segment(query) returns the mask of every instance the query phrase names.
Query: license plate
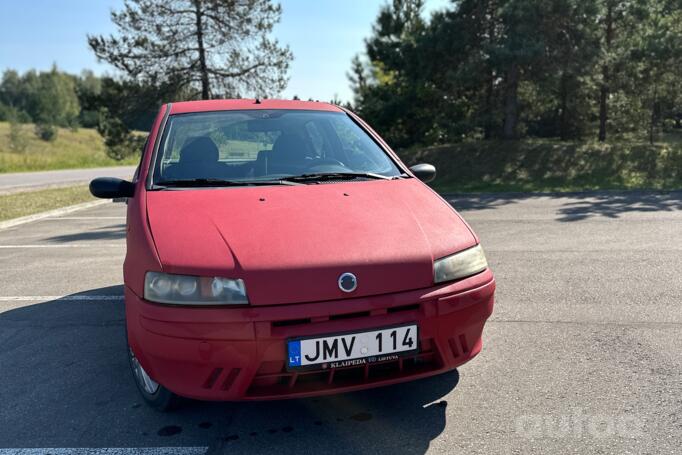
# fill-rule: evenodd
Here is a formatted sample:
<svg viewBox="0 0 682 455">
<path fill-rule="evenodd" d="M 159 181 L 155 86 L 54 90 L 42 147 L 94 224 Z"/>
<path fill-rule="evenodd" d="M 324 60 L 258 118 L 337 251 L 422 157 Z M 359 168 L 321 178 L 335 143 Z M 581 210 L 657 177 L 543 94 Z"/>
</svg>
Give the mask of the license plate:
<svg viewBox="0 0 682 455">
<path fill-rule="evenodd" d="M 310 338 L 292 339 L 287 342 L 288 356 L 288 367 L 292 369 L 308 367 L 315 365 L 322 365 L 322 368 L 333 368 L 394 359 L 399 356 L 417 352 L 418 348 L 418 328 L 416 324 L 387 328 L 378 330 Z"/>
</svg>

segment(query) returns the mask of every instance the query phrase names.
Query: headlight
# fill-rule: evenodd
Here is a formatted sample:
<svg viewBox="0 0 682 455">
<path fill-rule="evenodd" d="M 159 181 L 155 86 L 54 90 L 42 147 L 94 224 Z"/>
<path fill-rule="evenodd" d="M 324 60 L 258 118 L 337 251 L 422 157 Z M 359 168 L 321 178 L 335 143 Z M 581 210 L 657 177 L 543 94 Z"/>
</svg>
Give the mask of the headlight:
<svg viewBox="0 0 682 455">
<path fill-rule="evenodd" d="M 169 304 L 188 305 L 239 305 L 248 304 L 244 281 L 240 279 L 232 279 L 217 277 L 201 277 L 169 274 L 157 272 L 147 272 L 145 276 L 144 298 L 150 301 Z"/>
<path fill-rule="evenodd" d="M 450 281 L 467 277 L 483 271 L 488 267 L 485 255 L 480 245 L 476 246 L 449 256 L 439 259 L 434 262 L 434 283 L 440 283 Z"/>
</svg>

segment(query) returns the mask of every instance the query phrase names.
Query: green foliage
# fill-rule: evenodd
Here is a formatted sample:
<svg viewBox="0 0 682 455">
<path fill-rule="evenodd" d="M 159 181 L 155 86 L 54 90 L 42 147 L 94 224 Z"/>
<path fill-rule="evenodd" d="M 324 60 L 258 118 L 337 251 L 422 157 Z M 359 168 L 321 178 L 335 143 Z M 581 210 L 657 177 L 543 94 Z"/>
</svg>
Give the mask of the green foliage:
<svg viewBox="0 0 682 455">
<path fill-rule="evenodd" d="M 81 106 L 81 110 L 78 117 L 78 123 L 82 126 L 88 128 L 92 128 L 97 126 L 99 117 L 98 113 L 102 103 L 102 94 L 103 80 L 95 75 L 92 71 L 86 70 L 82 72 L 80 77 L 75 78 L 76 92 Z"/>
<path fill-rule="evenodd" d="M 140 0 L 126 0 L 121 11 L 113 11 L 110 18 L 119 31 L 117 36 L 88 36 L 88 43 L 98 58 L 111 64 L 134 80 L 179 83 L 195 97 L 206 99 L 217 97 L 236 97 L 245 93 L 266 96 L 280 92 L 286 85 L 288 67 L 292 57 L 290 50 L 269 36 L 275 24 L 280 21 L 281 7 L 269 0 Z"/>
<path fill-rule="evenodd" d="M 2 102 L 0 100 L 0 121 L 5 121 L 10 120 L 11 113 L 11 108 Z"/>
<path fill-rule="evenodd" d="M 5 121 L 22 123 L 26 123 L 30 122 L 30 117 L 26 113 L 15 108 L 11 106 L 7 106 L 0 102 L 0 121 Z"/>
<path fill-rule="evenodd" d="M 35 136 L 47 142 L 55 142 L 59 133 L 59 126 L 75 130 L 78 126 L 95 127 L 103 134 L 109 156 L 118 161 L 138 154 L 144 140 L 136 130 L 149 130 L 160 104 L 176 99 L 187 99 L 191 97 L 179 88 L 180 84 L 171 80 L 162 83 L 152 80 L 142 83 L 131 80 L 117 80 L 110 77 L 97 77 L 90 71 L 85 71 L 78 77 L 58 71 L 54 66 L 49 72 L 28 71 L 22 75 L 10 69 L 4 73 L 0 87 L 0 119 L 13 120 L 23 123 L 35 122 Z"/>
<path fill-rule="evenodd" d="M 610 189 L 649 189 L 668 190 L 682 187 L 682 143 L 679 135 L 665 136 L 663 141 L 652 145 L 645 141 L 621 140 L 604 143 L 593 141 L 562 141 L 550 139 L 530 139 L 518 141 L 493 140 L 489 141 L 466 141 L 456 144 L 400 151 L 401 158 L 410 164 L 426 162 L 436 165 L 438 176 L 431 186 L 441 192 L 547 191 L 572 191 Z"/>
<path fill-rule="evenodd" d="M 52 125 L 57 125 L 65 127 L 74 125 L 80 110 L 79 102 L 75 90 L 75 83 L 71 77 L 58 71 L 55 66 L 50 72 L 40 74 L 38 79 L 39 83 L 38 89 L 34 101 L 35 116 L 33 117 L 36 121 Z"/>
<path fill-rule="evenodd" d="M 100 80 L 99 94 L 91 106 L 99 106 L 97 114 L 97 129 L 104 138 L 108 156 L 120 160 L 140 154 L 144 141 L 144 137 L 132 131 L 145 131 L 149 130 L 161 104 L 177 99 L 191 99 L 191 95 L 184 89 L 180 81 L 168 80 L 162 82 L 152 81 L 139 83 L 132 80 L 117 80 L 106 77 Z"/>
<path fill-rule="evenodd" d="M 366 41 L 367 59 L 354 58 L 350 76 L 355 93 L 355 107 L 359 114 L 370 119 L 389 141 L 399 147 L 427 141 L 434 122 L 434 111 L 431 103 L 432 93 L 422 76 L 421 61 L 418 44 L 422 38 L 426 26 L 420 14 L 423 8 L 423 0 L 396 0 L 382 8 L 373 29 L 373 36 Z"/>
<path fill-rule="evenodd" d="M 57 126 L 68 127 L 73 127 L 77 125 L 80 112 L 80 104 L 75 88 L 75 82 L 73 77 L 53 67 L 50 71 L 40 73 L 30 71 L 20 76 L 16 71 L 8 70 L 4 73 L 0 87 L 0 102 L 4 105 L 9 107 L 3 110 L 10 113 L 0 114 L 0 117 L 8 120 L 13 118 L 21 122 L 28 122 L 32 121 L 36 123 L 35 133 L 41 140 L 50 141 L 55 139 L 58 131 Z"/>
<path fill-rule="evenodd" d="M 18 153 L 22 153 L 27 149 L 28 143 L 28 139 L 23 125 L 15 117 L 10 119 L 9 124 L 9 133 L 8 137 L 9 141 L 9 147 L 11 151 Z"/>
<path fill-rule="evenodd" d="M 0 83 L 0 119 L 8 120 L 13 119 L 22 123 L 35 123 L 36 136 L 45 141 L 55 141 L 60 131 L 58 127 L 74 129 L 78 127 L 96 127 L 105 135 L 105 141 L 112 157 L 120 160 L 138 153 L 140 148 L 139 134 L 132 131 L 149 129 L 161 104 L 176 99 L 189 99 L 190 95 L 179 88 L 181 83 L 173 81 L 159 82 L 152 80 L 143 83 L 132 80 L 119 80 L 108 77 L 99 78 L 90 71 L 85 71 L 79 76 L 68 75 L 53 68 L 47 72 L 28 71 L 22 75 L 11 69 L 5 72 Z M 104 124 L 100 126 L 102 110 L 106 113 L 103 120 Z"/>
<path fill-rule="evenodd" d="M 36 136 L 42 140 L 47 141 L 54 141 L 57 137 L 58 131 L 56 126 L 52 124 L 48 123 L 35 123 L 35 132 Z"/>
<path fill-rule="evenodd" d="M 426 19 L 419 13 L 422 2 L 417 0 L 394 0 L 379 13 L 364 53 L 353 59 L 349 76 L 355 95 L 353 107 L 396 147 L 448 143 L 481 138 L 557 137 L 565 140 L 590 137 L 616 138 L 635 133 L 653 143 L 659 135 L 671 128 L 682 128 L 682 78 L 678 70 L 682 62 L 682 3 L 676 0 L 599 0 L 592 2 L 581 0 L 556 0 L 541 2 L 530 0 L 458 0 Z"/>
<path fill-rule="evenodd" d="M 39 171 L 46 170 L 113 166 L 119 164 L 134 164 L 138 161 L 136 157 L 119 162 L 108 157 L 103 139 L 95 129 L 79 128 L 76 132 L 70 128 L 60 128 L 56 139 L 50 142 L 41 140 L 33 134 L 34 125 L 25 123 L 21 127 L 28 145 L 23 153 L 17 153 L 12 150 L 10 140 L 11 126 L 10 122 L 0 122 L 0 173 L 9 172 Z"/>
<path fill-rule="evenodd" d="M 119 117 L 111 116 L 109 112 L 106 108 L 102 108 L 97 129 L 104 139 L 107 156 L 118 161 L 141 154 L 146 137 L 143 135 L 136 134 L 130 131 Z"/>
</svg>

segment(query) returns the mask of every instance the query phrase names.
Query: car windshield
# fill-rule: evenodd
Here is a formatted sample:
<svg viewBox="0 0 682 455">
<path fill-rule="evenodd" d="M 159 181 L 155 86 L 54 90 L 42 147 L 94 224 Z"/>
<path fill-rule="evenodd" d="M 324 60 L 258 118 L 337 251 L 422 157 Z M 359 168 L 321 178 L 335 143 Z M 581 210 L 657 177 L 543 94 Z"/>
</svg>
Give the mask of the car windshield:
<svg viewBox="0 0 682 455">
<path fill-rule="evenodd" d="M 154 167 L 153 182 L 156 187 L 244 185 L 280 183 L 299 184 L 337 180 L 358 180 L 396 178 L 401 175 L 401 170 L 376 142 L 345 113 L 336 112 L 293 110 L 243 110 L 182 114 L 169 117 Z"/>
</svg>

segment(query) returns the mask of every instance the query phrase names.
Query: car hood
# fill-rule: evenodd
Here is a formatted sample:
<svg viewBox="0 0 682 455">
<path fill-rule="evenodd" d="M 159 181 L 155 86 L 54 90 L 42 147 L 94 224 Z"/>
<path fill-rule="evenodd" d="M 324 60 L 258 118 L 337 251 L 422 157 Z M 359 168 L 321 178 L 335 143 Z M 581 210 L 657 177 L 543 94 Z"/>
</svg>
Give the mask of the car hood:
<svg viewBox="0 0 682 455">
<path fill-rule="evenodd" d="M 275 186 L 153 191 L 147 193 L 148 221 L 163 270 L 169 273 L 242 278 L 245 282 L 251 305 L 269 305 L 328 300 L 382 294 L 433 286 L 433 260 L 474 245 L 478 241 L 465 223 L 449 205 L 420 182 L 411 178 L 390 181 L 382 180 L 294 186 Z M 338 277 L 346 271 L 357 276 L 357 289 L 351 293 L 340 291 Z"/>
</svg>

